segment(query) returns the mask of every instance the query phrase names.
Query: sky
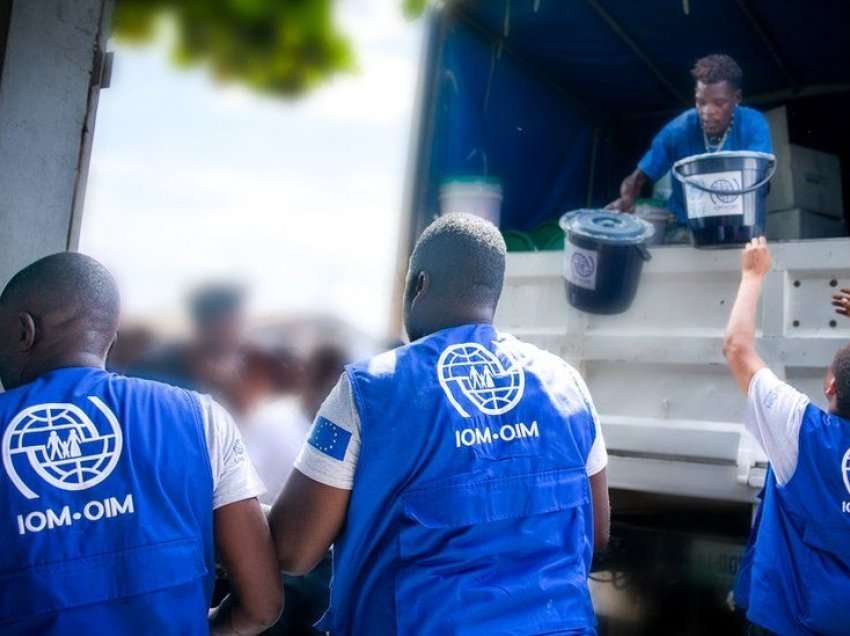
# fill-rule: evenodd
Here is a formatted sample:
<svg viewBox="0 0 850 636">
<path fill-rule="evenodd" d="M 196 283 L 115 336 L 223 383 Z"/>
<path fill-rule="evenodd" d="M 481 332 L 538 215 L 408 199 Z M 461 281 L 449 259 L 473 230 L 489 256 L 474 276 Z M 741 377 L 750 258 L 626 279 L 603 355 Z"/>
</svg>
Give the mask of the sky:
<svg viewBox="0 0 850 636">
<path fill-rule="evenodd" d="M 388 335 L 408 151 L 423 20 L 411 23 L 401 17 L 401 0 L 344 0 L 339 3 L 340 23 L 355 45 L 359 70 L 355 75 L 340 76 L 295 103 L 256 95 L 242 88 L 217 84 L 202 70 L 184 70 L 171 65 L 165 42 L 134 48 L 111 44 L 116 53 L 111 86 L 100 97 L 79 249 L 101 260 L 117 275 L 124 297 L 125 315 L 170 324 L 179 319 L 187 292 L 205 280 L 238 281 L 249 285 L 251 315 L 263 319 L 316 311 L 333 313 L 376 338 Z"/>
</svg>

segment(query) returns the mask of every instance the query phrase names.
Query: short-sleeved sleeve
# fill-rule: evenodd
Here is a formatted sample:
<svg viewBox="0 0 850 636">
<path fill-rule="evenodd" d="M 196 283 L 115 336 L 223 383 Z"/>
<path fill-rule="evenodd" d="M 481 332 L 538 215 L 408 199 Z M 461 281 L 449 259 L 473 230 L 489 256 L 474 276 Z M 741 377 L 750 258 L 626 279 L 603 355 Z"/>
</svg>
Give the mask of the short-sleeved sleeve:
<svg viewBox="0 0 850 636">
<path fill-rule="evenodd" d="M 769 368 L 763 368 L 756 373 L 751 380 L 748 393 L 748 404 L 745 419 L 745 426 L 761 445 L 769 460 L 779 485 L 787 484 L 796 470 L 799 449 L 799 433 L 805 410 L 810 401 L 806 396 L 781 380 Z"/>
<path fill-rule="evenodd" d="M 640 161 L 637 167 L 653 181 L 660 179 L 671 168 L 673 163 L 672 142 L 676 129 L 677 123 L 675 120 L 666 125 L 654 138 L 650 148 Z"/>
<path fill-rule="evenodd" d="M 599 416 L 591 397 L 589 390 L 585 382 L 579 373 L 573 369 L 573 379 L 586 404 L 586 405 L 592 416 L 595 432 L 594 441 L 591 447 L 586 463 L 586 471 L 588 476 L 592 476 L 596 474 L 606 467 L 608 463 L 608 457 L 607 450 L 601 428 Z"/>
<path fill-rule="evenodd" d="M 773 153 L 771 134 L 769 124 L 765 116 L 761 113 L 755 110 L 747 109 L 747 123 L 745 130 L 744 149 L 760 152 Z"/>
<path fill-rule="evenodd" d="M 340 489 L 351 490 L 360 450 L 360 420 L 354 400 L 351 384 L 347 375 L 343 374 L 337 384 L 323 403 L 313 423 L 307 439 L 295 461 L 295 468 L 308 477 L 323 484 Z"/>
<path fill-rule="evenodd" d="M 228 504 L 260 496 L 266 492 L 265 487 L 248 456 L 240 433 L 232 417 L 222 406 L 206 395 L 200 395 L 199 399 L 203 418 L 204 431 L 213 475 L 213 510 Z"/>
</svg>

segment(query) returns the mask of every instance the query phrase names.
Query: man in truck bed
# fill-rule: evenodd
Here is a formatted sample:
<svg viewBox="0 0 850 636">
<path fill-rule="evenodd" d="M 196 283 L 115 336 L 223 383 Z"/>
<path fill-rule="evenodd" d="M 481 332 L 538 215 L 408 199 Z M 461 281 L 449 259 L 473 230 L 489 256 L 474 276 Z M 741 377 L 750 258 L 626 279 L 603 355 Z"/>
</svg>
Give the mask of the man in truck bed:
<svg viewBox="0 0 850 636">
<path fill-rule="evenodd" d="M 320 625 L 334 634 L 393 635 L 594 634 L 595 622 L 587 581 L 594 546 L 604 546 L 608 536 L 607 456 L 592 402 L 581 376 L 563 360 L 493 329 L 492 320 L 503 285 L 506 247 L 495 225 L 469 215 L 451 215 L 438 219 L 422 234 L 411 257 L 404 299 L 405 324 L 412 343 L 348 368 L 319 412 L 290 480 L 272 510 L 271 521 L 282 569 L 296 573 L 308 571 L 334 544 L 334 566 L 330 609 Z"/>
<path fill-rule="evenodd" d="M 658 180 L 668 172 L 676 161 L 689 156 L 719 151 L 744 150 L 772 153 L 772 146 L 768 121 L 759 111 L 740 105 L 742 97 L 741 87 L 743 74 L 737 62 L 727 55 L 710 55 L 697 61 L 691 73 L 695 81 L 695 108 L 689 109 L 672 120 L 656 135 L 649 150 L 640 161 L 635 171 L 623 180 L 619 198 L 606 207 L 626 212 L 634 211 L 635 201 L 646 182 Z M 682 187 L 675 181 L 668 207 L 675 214 L 677 226 L 686 226 L 688 221 L 682 198 Z"/>
<path fill-rule="evenodd" d="M 847 634 L 850 629 L 850 478 L 850 345 L 839 349 L 826 372 L 823 390 L 829 406 L 825 411 L 813 404 L 808 397 L 779 379 L 758 355 L 754 340 L 758 302 L 764 278 L 772 263 L 764 238 L 754 239 L 743 252 L 741 284 L 726 332 L 724 351 L 731 371 L 740 388 L 749 395 L 745 425 L 763 447 L 771 463 L 753 535 L 735 590 L 735 604 L 747 610 L 747 618 L 757 626 L 784 635 Z"/>
</svg>

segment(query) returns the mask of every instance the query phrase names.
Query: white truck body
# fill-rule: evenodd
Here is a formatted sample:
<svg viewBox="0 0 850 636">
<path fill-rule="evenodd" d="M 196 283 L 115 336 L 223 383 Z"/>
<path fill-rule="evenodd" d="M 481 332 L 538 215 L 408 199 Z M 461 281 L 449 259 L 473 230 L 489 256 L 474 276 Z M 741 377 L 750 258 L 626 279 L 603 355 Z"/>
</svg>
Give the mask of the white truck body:
<svg viewBox="0 0 850 636">
<path fill-rule="evenodd" d="M 615 316 L 594 316 L 571 308 L 565 298 L 561 252 L 513 253 L 508 256 L 507 279 L 497 318 L 498 327 L 559 355 L 578 368 L 586 380 L 598 410 L 610 457 L 607 477 L 612 488 L 744 502 L 753 501 L 764 480 L 767 457 L 743 425 L 746 402 L 726 368 L 722 353 L 723 331 L 738 289 L 740 250 L 698 250 L 686 245 L 652 248 L 653 259 L 645 265 L 635 303 L 626 313 Z M 758 350 L 772 370 L 822 405 L 822 378 L 835 350 L 850 340 L 850 321 L 833 313 L 829 298 L 838 286 L 850 286 L 850 238 L 779 243 L 773 245 L 774 266 L 766 281 L 758 322 Z"/>
</svg>

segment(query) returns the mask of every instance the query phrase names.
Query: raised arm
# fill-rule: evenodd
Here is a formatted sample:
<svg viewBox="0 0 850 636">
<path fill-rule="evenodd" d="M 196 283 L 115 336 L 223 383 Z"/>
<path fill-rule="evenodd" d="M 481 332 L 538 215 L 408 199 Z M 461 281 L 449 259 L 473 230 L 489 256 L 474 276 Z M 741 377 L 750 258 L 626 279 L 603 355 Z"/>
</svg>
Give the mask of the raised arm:
<svg viewBox="0 0 850 636">
<path fill-rule="evenodd" d="M 764 237 L 758 237 L 747 244 L 742 254 L 741 268 L 742 274 L 738 293 L 726 329 L 723 350 L 728 366 L 741 390 L 746 394 L 753 376 L 766 365 L 755 349 L 756 315 L 764 279 L 771 266 L 771 257 Z"/>
</svg>

